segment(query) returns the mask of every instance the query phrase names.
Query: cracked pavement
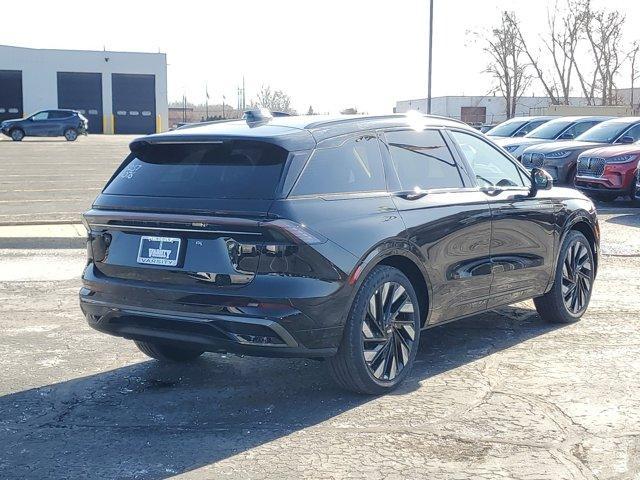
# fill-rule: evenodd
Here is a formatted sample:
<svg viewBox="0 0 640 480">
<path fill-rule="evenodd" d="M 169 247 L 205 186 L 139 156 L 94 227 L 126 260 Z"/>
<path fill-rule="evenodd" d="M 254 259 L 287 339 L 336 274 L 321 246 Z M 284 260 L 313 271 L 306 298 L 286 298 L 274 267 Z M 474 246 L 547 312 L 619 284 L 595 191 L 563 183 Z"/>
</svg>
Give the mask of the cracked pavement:
<svg viewBox="0 0 640 480">
<path fill-rule="evenodd" d="M 581 322 L 566 327 L 542 323 L 529 301 L 426 331 L 411 378 L 393 394 L 375 398 L 346 394 L 332 385 L 323 362 L 240 357 L 209 354 L 187 366 L 164 366 L 143 356 L 130 341 L 102 335 L 87 327 L 77 305 L 78 280 L 71 272 L 83 265 L 83 251 L 0 251 L 0 269 L 18 269 L 42 257 L 44 269 L 39 280 L 34 268 L 0 283 L 0 324 L 3 334 L 0 344 L 0 478 L 243 479 L 307 478 L 312 479 L 563 479 L 640 480 L 640 247 L 637 242 L 640 213 L 634 210 L 601 216 L 605 251 L 590 308 Z"/>
</svg>

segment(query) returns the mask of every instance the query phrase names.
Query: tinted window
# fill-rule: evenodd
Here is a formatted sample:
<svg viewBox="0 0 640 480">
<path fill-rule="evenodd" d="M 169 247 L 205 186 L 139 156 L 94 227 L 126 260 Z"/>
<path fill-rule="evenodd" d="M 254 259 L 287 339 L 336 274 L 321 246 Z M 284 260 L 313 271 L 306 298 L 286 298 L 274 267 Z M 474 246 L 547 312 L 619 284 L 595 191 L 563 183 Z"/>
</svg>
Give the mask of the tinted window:
<svg viewBox="0 0 640 480">
<path fill-rule="evenodd" d="M 574 138 L 580 135 L 599 123 L 601 123 L 597 121 L 591 121 L 587 122 L 582 122 L 578 123 L 572 128 L 572 132 L 574 136 Z"/>
<path fill-rule="evenodd" d="M 355 137 L 348 137 L 338 146 L 330 148 L 318 148 L 312 155 L 292 192 L 292 195 L 307 195 L 377 191 L 386 190 L 381 155 L 377 136 L 370 134 Z"/>
<path fill-rule="evenodd" d="M 517 136 L 523 136 L 534 130 L 545 123 L 546 123 L 546 120 L 539 120 L 537 121 L 533 121 L 528 123 L 519 130 L 517 132 Z"/>
<path fill-rule="evenodd" d="M 634 141 L 636 141 L 640 139 L 640 124 L 638 124 L 633 127 L 626 132 L 624 134 L 625 137 L 630 137 L 634 139 Z"/>
<path fill-rule="evenodd" d="M 570 126 L 571 126 L 573 122 L 559 119 L 547 122 L 535 129 L 526 135 L 527 138 L 546 139 L 555 139 L 562 133 Z"/>
<path fill-rule="evenodd" d="M 508 120 L 498 125 L 487 132 L 487 135 L 500 136 L 505 137 L 509 137 L 512 135 L 526 123 L 526 120 L 518 119 L 511 119 L 513 120 Z"/>
<path fill-rule="evenodd" d="M 386 136 L 392 159 L 402 190 L 408 191 L 416 188 L 424 190 L 433 189 L 463 187 L 463 182 L 461 176 L 449 150 L 444 141 L 439 131 L 433 130 L 426 130 L 421 132 L 411 131 L 386 132 Z"/>
<path fill-rule="evenodd" d="M 49 119 L 60 119 L 67 118 L 71 116 L 71 112 L 57 111 L 53 111 L 49 112 Z"/>
<path fill-rule="evenodd" d="M 614 120 L 612 121 L 606 121 L 599 124 L 590 129 L 583 134 L 576 138 L 576 140 L 603 143 L 611 143 L 630 126 L 629 124 Z"/>
<path fill-rule="evenodd" d="M 122 169 L 103 191 L 107 194 L 171 197 L 253 199 L 273 199 L 288 152 L 268 143 L 244 141 L 231 141 L 218 144 L 168 144 L 146 145 L 130 155 Z"/>
<path fill-rule="evenodd" d="M 455 131 L 451 131 L 452 135 L 459 146 L 468 162 L 474 171 L 477 181 L 480 186 L 520 187 L 525 185 L 518 169 L 515 164 L 487 142 L 475 136 L 463 132 Z"/>
</svg>

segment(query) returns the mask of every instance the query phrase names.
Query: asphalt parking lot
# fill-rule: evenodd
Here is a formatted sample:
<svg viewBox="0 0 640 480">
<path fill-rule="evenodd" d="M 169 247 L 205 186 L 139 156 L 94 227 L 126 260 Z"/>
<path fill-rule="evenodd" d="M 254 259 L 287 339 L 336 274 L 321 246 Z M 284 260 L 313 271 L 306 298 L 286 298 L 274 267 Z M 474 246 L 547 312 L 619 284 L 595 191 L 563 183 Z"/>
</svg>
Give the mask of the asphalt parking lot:
<svg viewBox="0 0 640 480">
<path fill-rule="evenodd" d="M 122 162 L 128 152 L 128 144 L 136 136 L 119 136 L 97 135 L 88 137 L 80 136 L 76 142 L 68 142 L 63 138 L 26 138 L 21 142 L 13 142 L 5 136 L 0 139 L 0 224 L 7 224 L 65 222 L 79 222 L 81 213 L 90 207 L 92 202 L 118 165 Z"/>
<path fill-rule="evenodd" d="M 640 480 L 640 211 L 621 201 L 600 210 L 603 257 L 590 308 L 580 323 L 566 326 L 543 324 L 529 301 L 429 330 L 424 336 L 412 375 L 395 393 L 382 397 L 364 397 L 344 393 L 333 385 L 323 362 L 300 359 L 282 360 L 208 354 L 190 365 L 162 365 L 142 355 L 131 342 L 97 333 L 86 325 L 78 307 L 79 274 L 85 262 L 82 249 L 0 249 L 0 478 L 257 479 L 459 479 Z M 95 136 L 69 143 L 57 140 L 27 140 L 22 143 L 0 142 L 0 202 L 0 223 L 76 221 L 125 154 L 131 138 Z"/>
</svg>

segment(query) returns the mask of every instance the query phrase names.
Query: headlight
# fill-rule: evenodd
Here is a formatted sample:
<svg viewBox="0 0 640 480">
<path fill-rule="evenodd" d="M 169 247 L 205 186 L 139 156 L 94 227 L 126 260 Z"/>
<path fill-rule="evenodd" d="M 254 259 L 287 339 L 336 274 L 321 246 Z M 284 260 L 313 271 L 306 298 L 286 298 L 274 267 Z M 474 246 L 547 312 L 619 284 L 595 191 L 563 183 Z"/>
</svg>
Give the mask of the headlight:
<svg viewBox="0 0 640 480">
<path fill-rule="evenodd" d="M 569 156 L 570 156 L 572 152 L 570 151 L 559 151 L 555 152 L 546 153 L 544 158 L 557 159 L 565 158 Z"/>
<path fill-rule="evenodd" d="M 507 152 L 512 153 L 517 150 L 520 146 L 521 145 L 507 145 L 509 146 L 505 146 L 504 148 Z"/>
<path fill-rule="evenodd" d="M 621 155 L 605 159 L 607 163 L 624 163 L 629 162 L 636 159 L 638 155 L 634 154 L 628 154 L 624 155 Z"/>
</svg>

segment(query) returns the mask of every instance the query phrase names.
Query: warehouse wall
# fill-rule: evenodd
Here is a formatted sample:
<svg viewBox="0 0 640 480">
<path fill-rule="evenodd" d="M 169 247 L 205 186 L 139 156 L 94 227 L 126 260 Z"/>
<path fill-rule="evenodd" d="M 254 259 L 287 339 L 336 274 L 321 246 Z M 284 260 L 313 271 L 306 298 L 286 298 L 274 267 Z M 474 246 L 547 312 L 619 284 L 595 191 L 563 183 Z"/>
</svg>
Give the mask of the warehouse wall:
<svg viewBox="0 0 640 480">
<path fill-rule="evenodd" d="M 162 131 L 168 128 L 167 76 L 166 55 L 162 53 L 145 53 L 33 49 L 0 45 L 0 70 L 22 70 L 23 106 L 25 116 L 38 110 L 58 107 L 57 72 L 88 72 L 101 73 L 104 133 L 113 133 L 113 122 L 111 77 L 113 73 L 120 74 L 151 74 L 155 76 L 156 119 L 158 131 Z"/>
</svg>

